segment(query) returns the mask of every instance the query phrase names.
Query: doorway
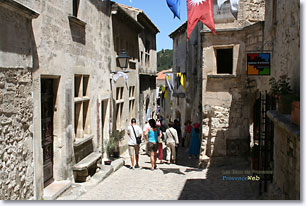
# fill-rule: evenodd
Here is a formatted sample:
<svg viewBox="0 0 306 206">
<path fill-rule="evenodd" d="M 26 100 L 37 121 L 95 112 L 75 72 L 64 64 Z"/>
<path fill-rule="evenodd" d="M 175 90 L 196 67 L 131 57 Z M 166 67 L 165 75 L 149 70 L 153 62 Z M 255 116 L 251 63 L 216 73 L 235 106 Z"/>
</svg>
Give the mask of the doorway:
<svg viewBox="0 0 306 206">
<path fill-rule="evenodd" d="M 54 112 L 55 98 L 54 85 L 55 79 L 41 79 L 41 130 L 42 136 L 41 141 L 43 153 L 43 166 L 44 188 L 54 181 L 53 173 L 54 155 L 54 149 L 53 145 L 54 141 Z"/>
</svg>

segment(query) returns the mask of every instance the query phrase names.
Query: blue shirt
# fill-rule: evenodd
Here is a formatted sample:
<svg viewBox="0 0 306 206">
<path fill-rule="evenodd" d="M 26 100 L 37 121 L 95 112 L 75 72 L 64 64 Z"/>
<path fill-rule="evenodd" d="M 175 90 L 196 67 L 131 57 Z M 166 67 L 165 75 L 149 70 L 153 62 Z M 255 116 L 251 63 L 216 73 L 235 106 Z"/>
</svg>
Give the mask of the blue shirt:
<svg viewBox="0 0 306 206">
<path fill-rule="evenodd" d="M 153 143 L 157 143 L 158 139 L 157 140 L 158 135 L 158 131 L 153 131 L 150 129 L 149 128 L 148 137 L 148 141 Z"/>
</svg>

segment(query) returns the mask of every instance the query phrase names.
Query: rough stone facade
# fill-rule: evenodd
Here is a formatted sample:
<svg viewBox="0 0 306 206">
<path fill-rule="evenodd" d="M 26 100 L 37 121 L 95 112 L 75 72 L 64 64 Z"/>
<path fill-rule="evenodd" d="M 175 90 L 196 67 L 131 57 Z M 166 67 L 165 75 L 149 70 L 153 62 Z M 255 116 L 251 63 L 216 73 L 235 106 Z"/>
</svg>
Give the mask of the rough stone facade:
<svg viewBox="0 0 306 206">
<path fill-rule="evenodd" d="M 33 113 L 34 109 L 32 91 L 33 83 L 32 79 L 33 53 L 33 36 L 32 19 L 39 15 L 35 12 L 17 4 L 12 4 L 9 1 L 0 3 L 0 34 L 1 38 L 0 47 L 0 199 L 5 200 L 24 200 L 29 199 L 34 196 L 34 175 L 33 144 L 33 135 L 34 131 L 33 124 Z"/>
<path fill-rule="evenodd" d="M 13 200 L 28 199 L 33 196 L 34 167 L 33 154 L 33 110 L 32 87 L 32 80 L 31 69 L 19 68 L 0 68 L 0 158 L 0 200 Z"/>
</svg>

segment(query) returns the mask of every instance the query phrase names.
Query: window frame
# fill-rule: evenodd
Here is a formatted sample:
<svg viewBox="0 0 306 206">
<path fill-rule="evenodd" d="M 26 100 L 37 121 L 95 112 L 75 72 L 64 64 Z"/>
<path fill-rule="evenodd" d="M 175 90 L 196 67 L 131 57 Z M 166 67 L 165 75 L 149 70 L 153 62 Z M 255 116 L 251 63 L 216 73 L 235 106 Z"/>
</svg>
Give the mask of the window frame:
<svg viewBox="0 0 306 206">
<path fill-rule="evenodd" d="M 74 133 L 76 138 L 79 139 L 85 138 L 86 136 L 91 135 L 90 114 L 90 104 L 89 91 L 90 75 L 84 74 L 75 74 L 74 77 L 74 129 Z"/>
<path fill-rule="evenodd" d="M 238 44 L 230 44 L 228 45 L 223 45 L 213 46 L 214 57 L 215 57 L 213 64 L 213 71 L 212 75 L 215 76 L 219 76 L 226 77 L 224 76 L 234 77 L 232 76 L 236 77 L 237 76 L 238 68 L 238 58 L 240 54 L 239 53 L 240 49 L 240 45 Z M 232 60 L 232 74 L 224 73 L 218 73 L 217 62 L 217 50 L 220 49 L 229 49 L 232 48 L 232 55 L 233 53 Z"/>
</svg>

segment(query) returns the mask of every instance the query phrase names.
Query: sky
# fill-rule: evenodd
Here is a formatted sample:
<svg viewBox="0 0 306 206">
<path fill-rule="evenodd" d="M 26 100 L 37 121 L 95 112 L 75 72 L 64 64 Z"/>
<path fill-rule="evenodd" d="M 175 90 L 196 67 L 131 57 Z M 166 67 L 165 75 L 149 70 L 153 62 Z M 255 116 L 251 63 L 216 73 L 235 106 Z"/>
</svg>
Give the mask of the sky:
<svg viewBox="0 0 306 206">
<path fill-rule="evenodd" d="M 174 19 L 173 16 L 174 16 L 172 12 L 169 8 L 167 4 L 166 0 L 132 0 L 132 4 L 129 0 L 112 0 L 115 2 L 143 10 L 144 12 L 152 21 L 158 28 L 161 32 L 157 34 L 157 51 L 164 49 L 172 49 L 173 45 L 173 41 L 168 35 L 174 31 L 180 26 L 187 20 L 187 15 L 186 0 L 181 0 L 180 10 L 180 14 L 181 20 L 177 18 Z"/>
</svg>

